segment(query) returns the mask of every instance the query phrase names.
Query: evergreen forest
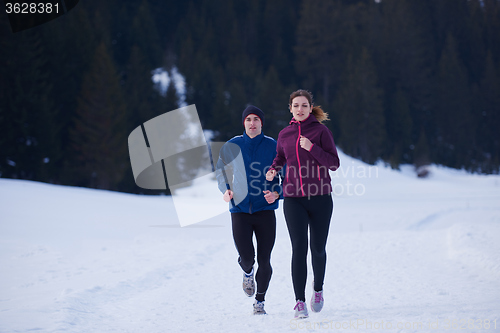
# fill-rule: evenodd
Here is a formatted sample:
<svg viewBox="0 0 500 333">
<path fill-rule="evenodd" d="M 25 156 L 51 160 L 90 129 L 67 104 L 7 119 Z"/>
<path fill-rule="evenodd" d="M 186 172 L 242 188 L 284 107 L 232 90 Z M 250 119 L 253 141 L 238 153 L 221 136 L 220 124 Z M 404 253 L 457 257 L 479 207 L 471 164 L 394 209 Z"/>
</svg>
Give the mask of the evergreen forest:
<svg viewBox="0 0 500 333">
<path fill-rule="evenodd" d="M 347 154 L 371 164 L 381 160 L 395 168 L 403 164 L 423 165 L 434 163 L 478 173 L 498 173 L 500 165 L 500 0 L 210 0 L 163 1 L 143 0 L 81 0 L 75 8 L 53 21 L 24 31 L 12 33 L 6 14 L 0 14 L 0 177 L 21 179 L 134 193 L 159 193 L 140 189 L 135 185 L 128 154 L 127 139 L 131 131 L 149 119 L 178 108 L 181 102 L 196 105 L 203 128 L 215 134 L 213 140 L 224 141 L 242 133 L 241 113 L 248 104 L 256 105 L 266 113 L 265 134 L 276 138 L 289 121 L 288 98 L 291 92 L 300 88 L 311 91 L 317 104 L 329 113 L 331 120 L 325 123 L 333 133 L 337 146 Z M 176 70 L 186 79 L 183 97 L 172 82 L 164 92 L 152 80 L 152 72 L 160 67 L 169 74 Z"/>
</svg>

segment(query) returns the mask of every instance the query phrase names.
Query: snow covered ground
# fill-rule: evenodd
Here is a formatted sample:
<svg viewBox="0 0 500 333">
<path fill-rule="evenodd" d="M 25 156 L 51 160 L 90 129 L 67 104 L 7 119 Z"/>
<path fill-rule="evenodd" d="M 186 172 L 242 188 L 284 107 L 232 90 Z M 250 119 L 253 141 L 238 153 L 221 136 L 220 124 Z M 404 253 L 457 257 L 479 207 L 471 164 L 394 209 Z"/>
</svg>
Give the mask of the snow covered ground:
<svg viewBox="0 0 500 333">
<path fill-rule="evenodd" d="M 290 243 L 281 207 L 277 210 L 278 230 L 272 261 L 274 271 L 266 299 L 267 316 L 252 316 L 252 298 L 246 297 L 241 289 L 241 274 L 231 234 L 229 212 L 188 227 L 180 228 L 172 199 L 166 196 L 150 197 L 0 178 L 0 332 L 299 332 L 303 331 L 330 332 L 340 331 L 397 332 L 500 332 L 500 177 L 472 175 L 436 166 L 431 166 L 431 177 L 417 180 L 410 166 L 396 172 L 382 165 L 368 166 L 341 153 L 342 168 L 333 175 L 335 209 L 328 244 L 328 260 L 324 294 L 325 304 L 322 313 L 310 313 L 308 320 L 293 320 L 294 298 L 290 274 Z M 177 206 L 188 214 L 202 217 L 221 197 L 208 197 L 187 187 L 177 194 L 185 200 Z M 312 287 L 310 278 L 306 295 L 309 303 Z M 204 186 L 216 186 L 215 181 L 205 181 Z"/>
</svg>

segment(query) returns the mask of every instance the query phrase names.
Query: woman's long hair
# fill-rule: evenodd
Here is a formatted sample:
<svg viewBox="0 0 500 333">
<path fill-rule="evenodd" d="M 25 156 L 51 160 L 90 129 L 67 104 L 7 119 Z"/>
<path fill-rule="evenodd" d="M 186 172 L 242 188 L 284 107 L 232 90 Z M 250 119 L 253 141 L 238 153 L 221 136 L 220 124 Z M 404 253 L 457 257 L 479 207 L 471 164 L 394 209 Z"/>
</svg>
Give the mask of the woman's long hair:
<svg viewBox="0 0 500 333">
<path fill-rule="evenodd" d="M 310 105 L 313 106 L 312 113 L 319 122 L 322 123 L 325 121 L 330 120 L 328 116 L 328 113 L 324 111 L 321 107 L 322 106 L 314 106 L 313 103 L 313 98 L 312 93 L 306 90 L 300 89 L 291 93 L 289 100 L 289 106 L 291 106 L 292 102 L 295 97 L 302 96 L 306 97 Z"/>
</svg>

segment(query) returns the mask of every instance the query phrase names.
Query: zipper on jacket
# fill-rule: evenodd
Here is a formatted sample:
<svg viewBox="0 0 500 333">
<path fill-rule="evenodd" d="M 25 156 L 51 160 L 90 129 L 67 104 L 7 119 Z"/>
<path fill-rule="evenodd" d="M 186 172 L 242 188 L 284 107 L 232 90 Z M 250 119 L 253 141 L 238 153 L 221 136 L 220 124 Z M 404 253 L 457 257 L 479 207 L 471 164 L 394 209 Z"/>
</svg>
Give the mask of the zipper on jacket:
<svg viewBox="0 0 500 333">
<path fill-rule="evenodd" d="M 253 196 L 249 195 L 249 214 L 252 214 L 252 197 Z M 251 152 L 251 157 L 252 161 L 255 161 L 255 153 L 257 149 L 256 148 L 258 147 L 252 147 L 254 148 Z"/>
<path fill-rule="evenodd" d="M 301 168 L 299 154 L 299 146 L 301 134 L 301 126 L 300 122 L 298 122 L 298 126 L 299 130 L 298 138 L 296 142 L 296 153 L 298 165 L 299 170 L 298 171 L 300 183 L 300 187 L 302 194 L 302 196 L 306 196 L 305 195 L 303 188 L 303 185 L 301 173 Z"/>
</svg>

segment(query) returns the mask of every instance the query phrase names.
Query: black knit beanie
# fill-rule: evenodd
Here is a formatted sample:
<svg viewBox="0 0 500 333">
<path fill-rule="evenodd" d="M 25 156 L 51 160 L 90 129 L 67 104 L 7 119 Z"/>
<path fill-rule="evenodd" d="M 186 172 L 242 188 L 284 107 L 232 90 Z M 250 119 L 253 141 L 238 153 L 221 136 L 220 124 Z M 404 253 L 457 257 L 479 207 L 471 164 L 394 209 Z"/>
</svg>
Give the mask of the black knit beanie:
<svg viewBox="0 0 500 333">
<path fill-rule="evenodd" d="M 260 118 L 262 125 L 264 125 L 265 116 L 263 111 L 256 107 L 252 105 L 250 105 L 243 111 L 242 116 L 242 122 L 243 124 L 246 118 L 249 114 L 254 114 Z"/>
</svg>

